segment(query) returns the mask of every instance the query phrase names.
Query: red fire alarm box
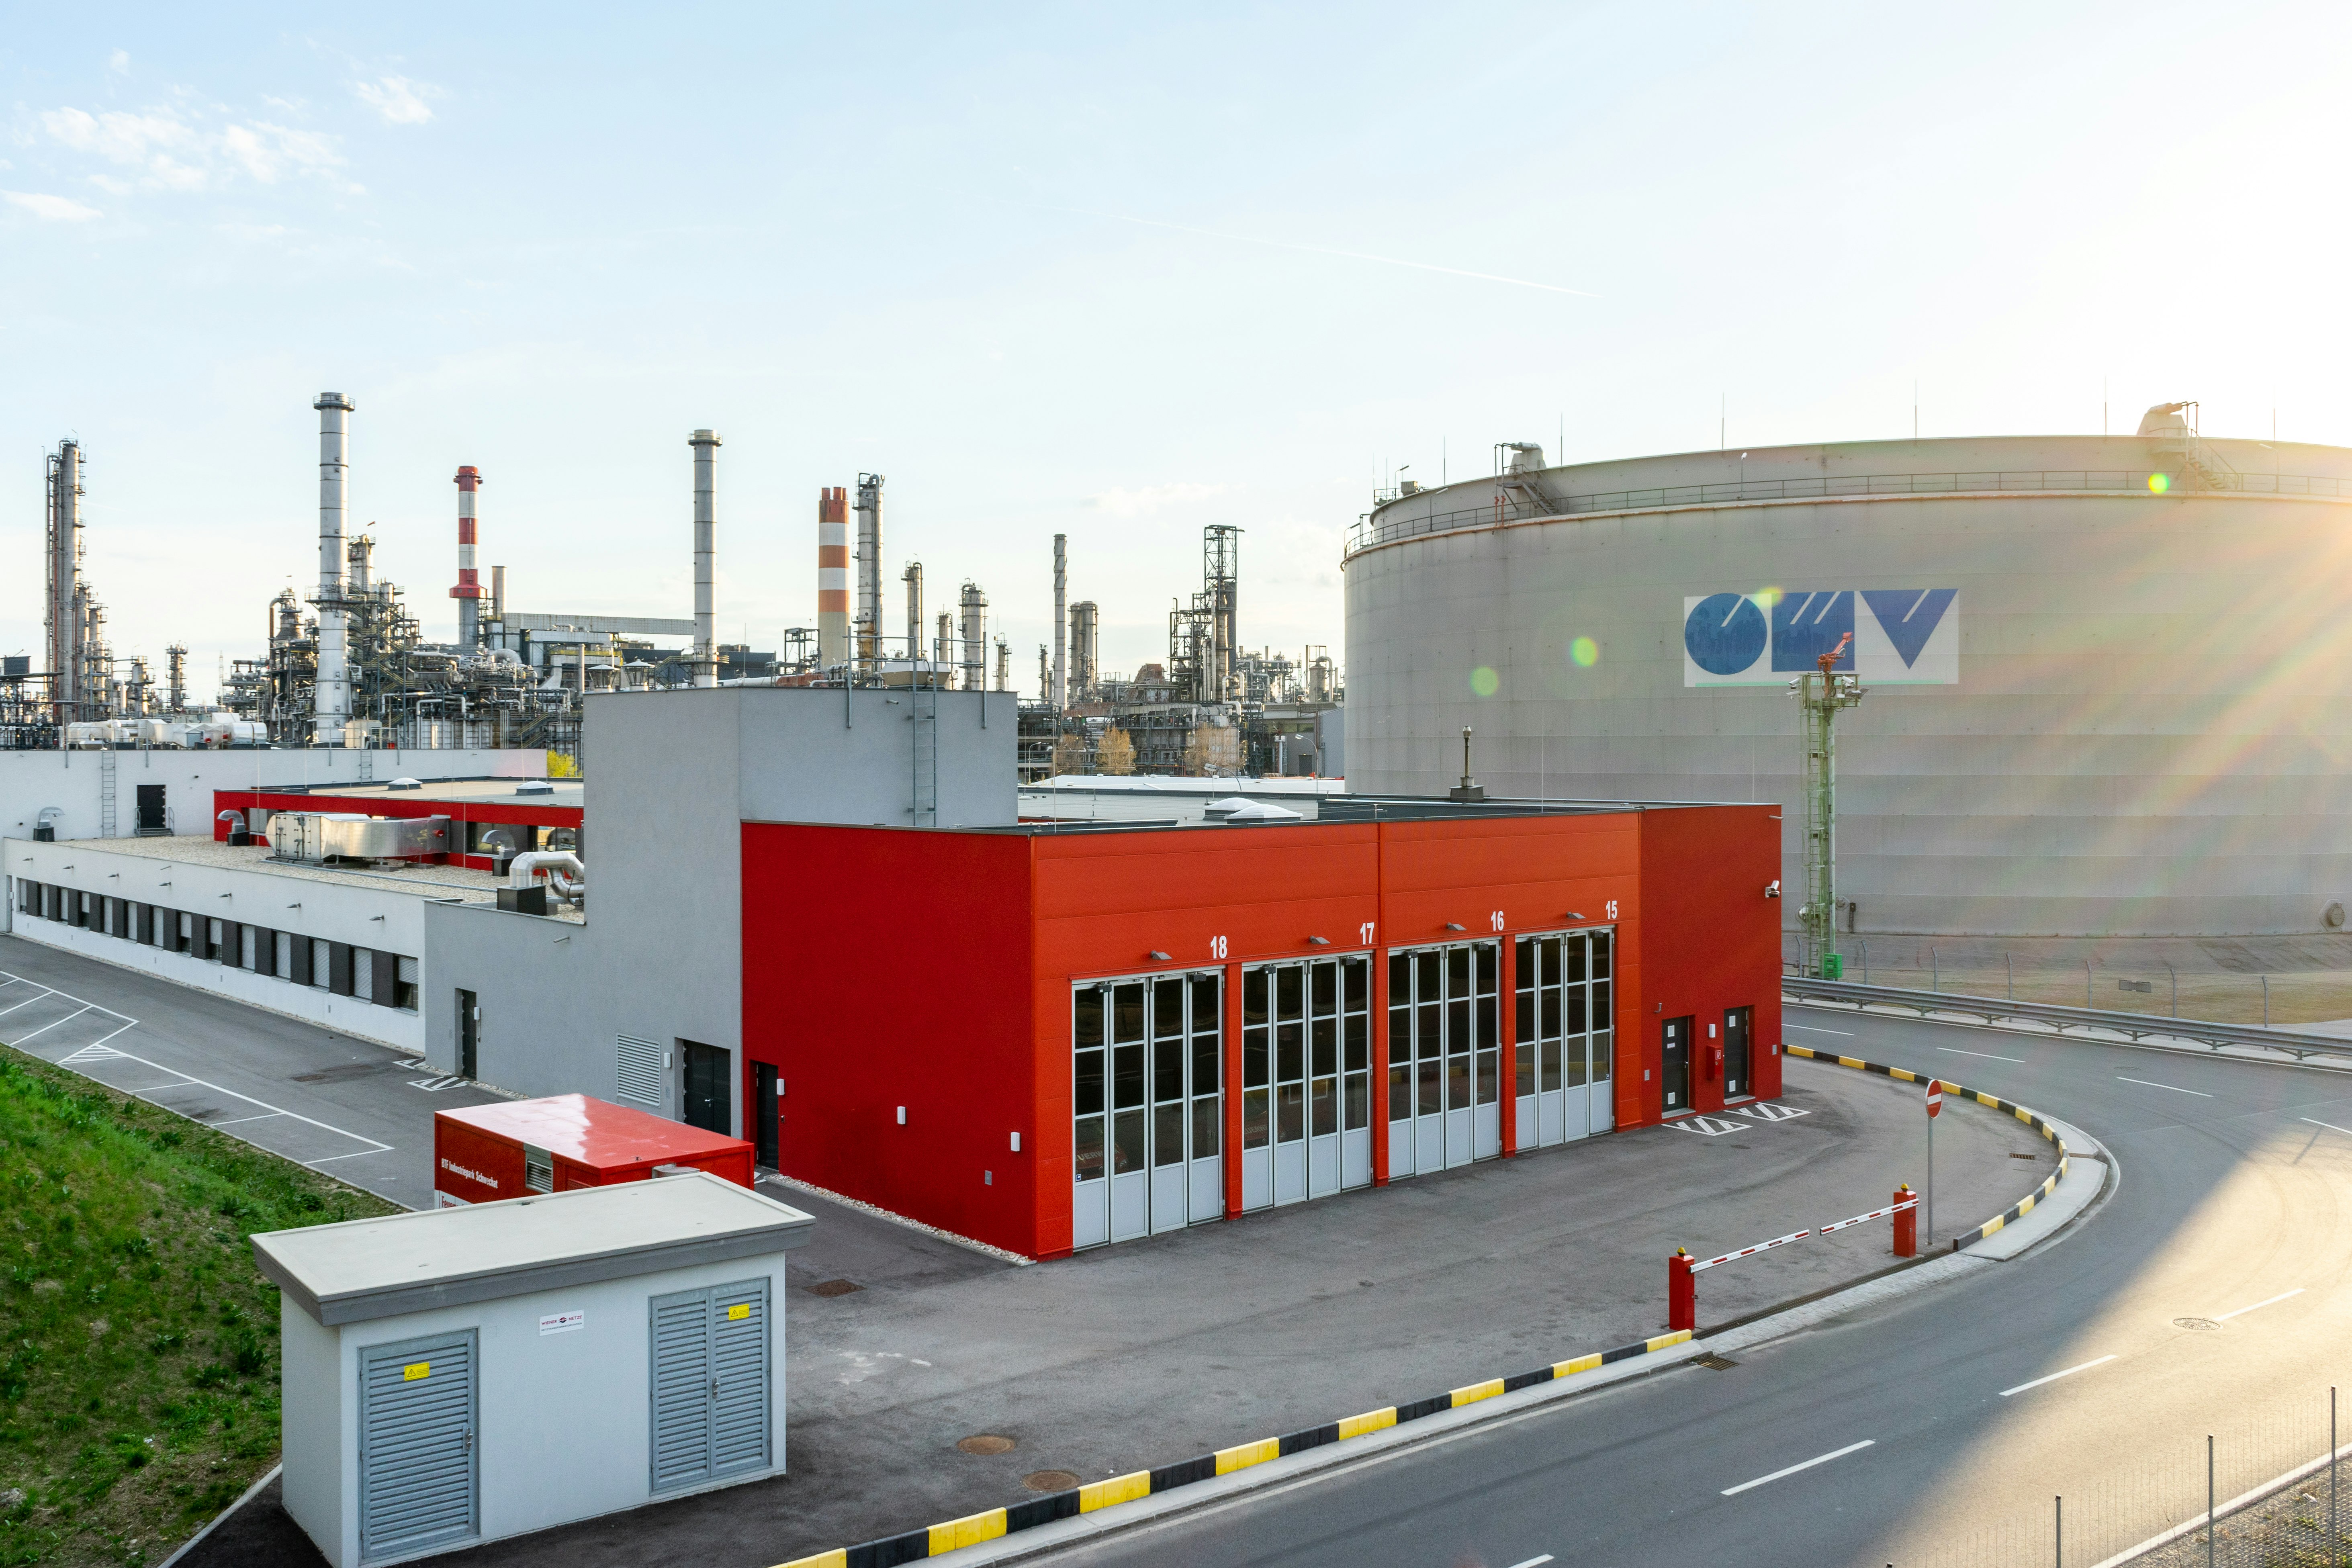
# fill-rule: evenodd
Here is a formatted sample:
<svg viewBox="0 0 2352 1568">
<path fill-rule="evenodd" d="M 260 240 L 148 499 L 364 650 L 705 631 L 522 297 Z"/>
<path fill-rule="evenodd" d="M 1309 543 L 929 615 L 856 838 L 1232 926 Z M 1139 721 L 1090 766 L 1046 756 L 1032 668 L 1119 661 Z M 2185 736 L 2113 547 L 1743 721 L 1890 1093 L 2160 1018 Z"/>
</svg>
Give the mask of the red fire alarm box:
<svg viewBox="0 0 2352 1568">
<path fill-rule="evenodd" d="M 582 1095 L 566 1095 L 436 1112 L 435 1120 L 434 1206 L 442 1207 L 650 1178 L 657 1165 L 698 1168 L 750 1188 L 753 1181 L 753 1146 L 749 1142 Z"/>
</svg>

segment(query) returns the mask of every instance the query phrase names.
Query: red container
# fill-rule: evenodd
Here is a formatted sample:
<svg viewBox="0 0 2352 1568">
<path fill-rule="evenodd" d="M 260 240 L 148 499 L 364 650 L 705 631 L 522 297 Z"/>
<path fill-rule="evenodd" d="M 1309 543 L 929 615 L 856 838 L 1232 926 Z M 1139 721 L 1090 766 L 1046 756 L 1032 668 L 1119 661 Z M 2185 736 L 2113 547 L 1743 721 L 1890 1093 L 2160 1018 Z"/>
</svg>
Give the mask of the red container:
<svg viewBox="0 0 2352 1568">
<path fill-rule="evenodd" d="M 656 1166 L 675 1164 L 700 1169 L 748 1187 L 752 1186 L 754 1150 L 750 1142 L 577 1094 L 439 1111 L 435 1116 L 435 1207 L 648 1179 Z M 545 1155 L 543 1185 L 528 1179 L 527 1156 Z"/>
</svg>

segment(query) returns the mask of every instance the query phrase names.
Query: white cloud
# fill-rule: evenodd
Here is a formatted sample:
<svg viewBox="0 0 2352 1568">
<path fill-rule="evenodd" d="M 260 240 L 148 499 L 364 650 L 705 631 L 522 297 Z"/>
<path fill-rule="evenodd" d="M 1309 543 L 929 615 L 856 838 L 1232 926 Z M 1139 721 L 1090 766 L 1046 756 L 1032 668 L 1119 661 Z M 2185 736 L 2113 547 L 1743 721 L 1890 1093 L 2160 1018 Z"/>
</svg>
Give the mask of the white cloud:
<svg viewBox="0 0 2352 1568">
<path fill-rule="evenodd" d="M 41 111 L 37 118 L 43 130 L 63 145 L 141 172 L 142 183 L 154 188 L 196 192 L 226 183 L 240 174 L 260 184 L 274 184 L 292 174 L 325 174 L 342 164 L 332 137 L 264 121 L 230 122 L 215 130 L 191 122 L 168 108 L 148 112 L 104 111 L 95 114 L 71 107 Z M 92 175 L 93 182 L 118 193 L 126 187 L 104 175 Z"/>
<path fill-rule="evenodd" d="M 97 218 L 102 216 L 100 210 L 67 197 L 46 194 L 0 191 L 0 199 L 47 221 L 79 222 Z"/>
<path fill-rule="evenodd" d="M 1226 485 L 1181 481 L 1133 489 L 1116 488 L 1087 497 L 1086 505 L 1122 517 L 1140 516 L 1173 505 L 1217 495 L 1228 489 Z"/>
<path fill-rule="evenodd" d="M 398 76 L 384 76 L 375 82 L 354 83 L 354 92 L 389 124 L 413 124 L 425 122 L 434 117 L 426 98 L 439 96 L 441 89 Z"/>
<path fill-rule="evenodd" d="M 110 57 L 109 68 L 117 73 L 127 74 L 130 68 L 131 58 L 125 49 L 116 48 Z"/>
</svg>

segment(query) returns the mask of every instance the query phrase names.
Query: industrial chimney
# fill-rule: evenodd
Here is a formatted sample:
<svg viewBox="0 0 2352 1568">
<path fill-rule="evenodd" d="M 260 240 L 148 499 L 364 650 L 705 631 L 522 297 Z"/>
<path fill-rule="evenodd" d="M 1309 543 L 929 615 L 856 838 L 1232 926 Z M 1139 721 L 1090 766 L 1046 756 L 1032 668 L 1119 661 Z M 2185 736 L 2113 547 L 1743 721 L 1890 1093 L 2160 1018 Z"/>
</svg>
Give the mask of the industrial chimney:
<svg viewBox="0 0 2352 1568">
<path fill-rule="evenodd" d="M 967 580 L 961 589 L 961 689 L 976 691 L 984 690 L 987 656 L 984 626 L 987 600 L 983 591 Z"/>
<path fill-rule="evenodd" d="M 906 589 L 907 650 L 910 667 L 909 684 L 920 684 L 914 674 L 913 666 L 920 661 L 922 655 L 923 629 L 923 570 L 919 562 L 910 562 L 902 575 Z"/>
<path fill-rule="evenodd" d="M 477 531 L 477 506 L 476 494 L 480 479 L 477 467 L 462 466 L 457 471 L 454 481 L 458 487 L 457 539 L 458 581 L 448 593 L 457 602 L 458 616 L 457 646 L 461 653 L 474 653 L 479 642 L 479 601 L 482 595 L 476 562 Z"/>
<path fill-rule="evenodd" d="M 857 658 L 867 663 L 878 658 L 880 650 L 882 517 L 880 498 L 885 477 L 877 473 L 862 473 L 858 476 L 857 511 Z"/>
<path fill-rule="evenodd" d="M 718 684 L 714 599 L 715 513 L 715 451 L 722 442 L 714 430 L 698 429 L 688 438 L 694 453 L 695 641 L 692 652 L 693 685 L 698 688 L 715 688 Z"/>
<path fill-rule="evenodd" d="M 849 558 L 846 491 L 843 487 L 821 487 L 818 519 L 818 662 L 821 668 L 831 668 L 846 663 L 849 658 Z"/>
<path fill-rule="evenodd" d="M 1051 690 L 1048 699 L 1056 716 L 1066 711 L 1066 534 L 1056 533 L 1054 537 L 1054 655 Z"/>
<path fill-rule="evenodd" d="M 315 603 L 318 609 L 318 644 L 313 707 L 314 714 L 313 744 L 341 747 L 352 708 L 346 645 L 344 520 L 347 512 L 348 421 L 356 405 L 338 392 L 321 393 L 312 405 L 320 414 L 320 584 Z"/>
</svg>

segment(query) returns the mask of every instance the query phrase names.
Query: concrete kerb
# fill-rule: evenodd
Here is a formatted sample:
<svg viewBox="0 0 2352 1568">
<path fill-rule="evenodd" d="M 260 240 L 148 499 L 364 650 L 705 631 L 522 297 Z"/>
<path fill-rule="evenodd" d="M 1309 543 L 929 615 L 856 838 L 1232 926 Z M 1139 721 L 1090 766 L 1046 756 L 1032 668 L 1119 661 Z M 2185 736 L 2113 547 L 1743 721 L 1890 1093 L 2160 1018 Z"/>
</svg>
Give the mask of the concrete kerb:
<svg viewBox="0 0 2352 1568">
<path fill-rule="evenodd" d="M 162 1563 L 157 1568 L 173 1568 L 225 1522 L 245 1507 L 282 1472 L 282 1465 L 274 1465 L 233 1502 L 215 1516 Z"/>
<path fill-rule="evenodd" d="M 2352 1074 L 2352 1060 L 2286 1060 L 2261 1047 L 2236 1046 L 2211 1047 L 2199 1042 L 2147 1036 L 2135 1038 L 2081 1026 L 2067 1030 L 2030 1020 L 1989 1022 L 1979 1014 L 1928 1012 L 1783 995 L 1783 1007 L 1804 1007 L 1819 1011 L 1923 1022 L 1990 1033 L 2027 1036 L 2047 1040 L 2103 1045 L 2163 1053 L 2257 1063 L 2266 1066 Z"/>
<path fill-rule="evenodd" d="M 2108 1167 L 2088 1152 L 2074 1157 L 2063 1135 L 2076 1131 L 2015 1104 L 1943 1080 L 1948 1089 L 2024 1121 L 2060 1148 L 2060 1168 L 2018 1205 L 1954 1241 L 1954 1251 L 1699 1337 L 1675 1332 L 1313 1428 L 1246 1443 L 1167 1467 L 1139 1471 L 877 1541 L 794 1559 L 777 1568 L 877 1568 L 950 1555 L 959 1564 L 1011 1563 L 1044 1555 L 1084 1539 L 1139 1529 L 1154 1522 L 1444 1440 L 1629 1378 L 1687 1364 L 1694 1357 L 1660 1354 L 1682 1345 L 1703 1355 L 1754 1347 L 1868 1306 L 1896 1299 L 2014 1258 L 2072 1221 L 2105 1189 Z M 1921 1074 L 1789 1046 L 1791 1053 L 1911 1081 L 1925 1081 Z"/>
</svg>

